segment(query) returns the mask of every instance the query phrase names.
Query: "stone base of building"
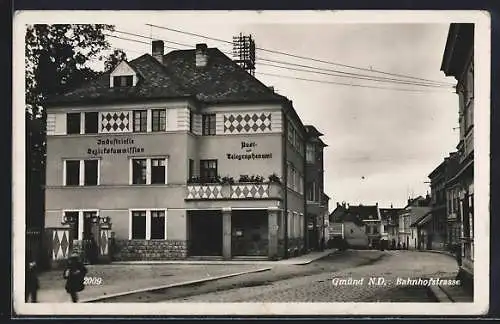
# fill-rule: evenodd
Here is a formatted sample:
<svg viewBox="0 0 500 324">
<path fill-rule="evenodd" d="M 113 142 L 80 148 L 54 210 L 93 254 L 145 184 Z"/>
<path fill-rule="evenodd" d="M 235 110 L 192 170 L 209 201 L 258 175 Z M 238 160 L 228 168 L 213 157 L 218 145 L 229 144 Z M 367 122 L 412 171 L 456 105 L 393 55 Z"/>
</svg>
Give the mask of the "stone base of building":
<svg viewBox="0 0 500 324">
<path fill-rule="evenodd" d="M 305 244 L 304 239 L 300 238 L 292 238 L 288 240 L 288 257 L 295 257 L 303 254 L 306 253 L 305 248 Z"/>
<path fill-rule="evenodd" d="M 461 266 L 458 273 L 456 277 L 457 280 L 460 280 L 461 284 L 461 285 L 466 292 L 473 296 L 474 288 L 474 277 L 472 273 L 468 270 Z"/>
<path fill-rule="evenodd" d="M 148 261 L 171 260 L 181 260 L 187 258 L 187 241 L 167 240 L 115 240 L 113 260 L 116 261 Z"/>
</svg>

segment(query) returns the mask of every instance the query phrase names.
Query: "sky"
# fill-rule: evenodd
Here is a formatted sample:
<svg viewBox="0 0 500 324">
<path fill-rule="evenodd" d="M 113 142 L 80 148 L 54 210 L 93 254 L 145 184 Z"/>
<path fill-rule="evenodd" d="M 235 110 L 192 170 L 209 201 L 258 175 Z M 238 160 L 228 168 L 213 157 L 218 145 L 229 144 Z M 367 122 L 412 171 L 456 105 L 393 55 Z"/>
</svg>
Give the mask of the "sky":
<svg viewBox="0 0 500 324">
<path fill-rule="evenodd" d="M 435 88 L 408 86 L 281 69 L 263 65 L 262 58 L 282 61 L 325 69 L 393 78 L 399 77 L 363 71 L 257 50 L 256 77 L 265 84 L 274 87 L 278 93 L 290 99 L 303 122 L 317 127 L 324 135 L 322 139 L 328 146 L 324 151 L 325 191 L 331 198 L 330 211 L 340 202 L 365 205 L 378 203 L 382 207 L 404 207 L 409 196 L 415 197 L 430 192 L 428 176 L 458 144 L 458 98 L 452 88 Z M 449 25 L 445 23 L 335 23 L 310 23 L 306 24 L 276 23 L 232 19 L 225 21 L 205 21 L 195 14 L 172 22 L 167 15 L 151 24 L 229 41 L 240 33 L 252 35 L 257 47 L 341 64 L 455 84 L 455 79 L 445 77 L 440 68 Z M 166 43 L 165 45 L 183 49 L 194 48 L 196 43 L 205 43 L 210 47 L 217 47 L 223 51 L 232 52 L 230 44 L 179 33 L 146 25 L 148 20 L 137 21 L 115 24 L 115 30 L 142 35 L 146 38 L 116 33 L 113 35 L 141 41 L 137 42 L 108 37 L 113 48 L 121 48 L 126 52 L 129 60 L 151 51 L 149 37 L 186 44 L 190 47 Z M 259 74 L 263 72 L 284 76 L 389 88 L 377 89 L 307 81 Z M 393 88 L 403 88 L 421 92 L 398 91 Z"/>
</svg>

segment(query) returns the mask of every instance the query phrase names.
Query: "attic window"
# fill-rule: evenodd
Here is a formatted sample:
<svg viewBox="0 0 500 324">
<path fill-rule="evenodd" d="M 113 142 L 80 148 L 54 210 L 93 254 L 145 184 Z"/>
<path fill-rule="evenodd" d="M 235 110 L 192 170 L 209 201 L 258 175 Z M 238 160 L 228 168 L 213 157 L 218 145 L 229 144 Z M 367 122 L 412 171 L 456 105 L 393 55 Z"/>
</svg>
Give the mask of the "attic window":
<svg viewBox="0 0 500 324">
<path fill-rule="evenodd" d="M 133 77 L 132 75 L 128 75 L 126 76 L 114 76 L 113 79 L 113 86 L 116 87 L 132 87 L 133 85 Z"/>
</svg>

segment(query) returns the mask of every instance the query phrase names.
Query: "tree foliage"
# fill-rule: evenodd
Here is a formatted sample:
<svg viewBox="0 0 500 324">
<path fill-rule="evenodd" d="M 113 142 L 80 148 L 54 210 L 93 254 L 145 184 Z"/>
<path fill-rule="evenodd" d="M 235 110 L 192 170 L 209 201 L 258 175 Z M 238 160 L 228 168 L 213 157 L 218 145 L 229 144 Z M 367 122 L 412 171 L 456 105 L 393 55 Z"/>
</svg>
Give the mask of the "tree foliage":
<svg viewBox="0 0 500 324">
<path fill-rule="evenodd" d="M 127 60 L 127 56 L 125 52 L 123 50 L 119 49 L 115 49 L 105 60 L 104 64 L 104 68 L 105 72 L 109 72 L 113 70 L 121 61 Z"/>
<path fill-rule="evenodd" d="M 27 26 L 25 42 L 25 57 L 26 71 L 25 76 L 26 90 L 25 94 L 26 108 L 26 139 L 27 193 L 27 227 L 43 225 L 44 201 L 43 186 L 45 182 L 45 149 L 46 127 L 46 113 L 44 107 L 44 102 L 48 97 L 61 94 L 95 77 L 102 72 L 96 72 L 87 65 L 92 59 L 100 59 L 102 51 L 111 47 L 105 37 L 105 32 L 115 30 L 112 25 L 71 25 L 67 24 L 47 25 L 38 24 Z"/>
</svg>

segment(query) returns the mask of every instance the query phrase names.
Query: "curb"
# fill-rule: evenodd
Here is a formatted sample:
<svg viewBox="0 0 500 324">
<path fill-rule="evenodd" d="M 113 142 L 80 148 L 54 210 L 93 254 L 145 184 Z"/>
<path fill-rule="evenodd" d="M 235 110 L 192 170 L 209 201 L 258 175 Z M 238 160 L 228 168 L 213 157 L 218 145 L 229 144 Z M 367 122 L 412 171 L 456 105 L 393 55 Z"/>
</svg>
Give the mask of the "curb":
<svg viewBox="0 0 500 324">
<path fill-rule="evenodd" d="M 82 300 L 81 303 L 86 303 L 102 301 L 108 299 L 130 295 L 138 293 L 151 292 L 156 290 L 160 290 L 170 288 L 183 286 L 212 281 L 253 273 L 264 272 L 273 269 L 269 267 L 254 270 L 250 270 L 241 272 L 207 278 L 200 279 L 178 283 L 139 289 L 134 290 L 125 292 L 106 295 L 94 298 L 90 298 Z"/>
<path fill-rule="evenodd" d="M 455 259 L 456 259 L 456 256 L 455 255 L 451 253 L 446 251 L 434 250 L 423 250 L 420 252 L 425 252 L 436 253 L 446 255 Z"/>
<path fill-rule="evenodd" d="M 437 299 L 439 303 L 454 303 L 454 301 L 450 299 L 446 293 L 439 287 L 441 286 L 437 286 L 429 285 L 428 288 L 429 292 Z"/>
</svg>

